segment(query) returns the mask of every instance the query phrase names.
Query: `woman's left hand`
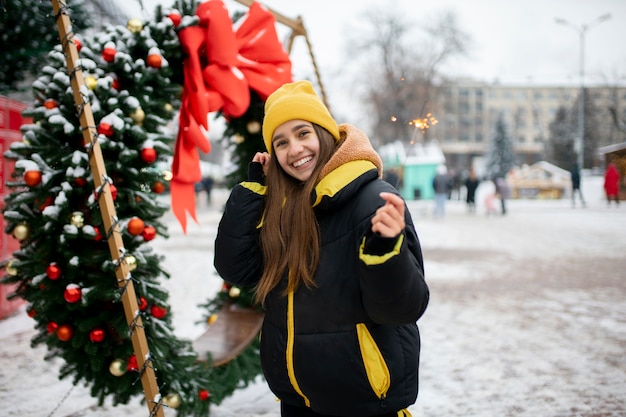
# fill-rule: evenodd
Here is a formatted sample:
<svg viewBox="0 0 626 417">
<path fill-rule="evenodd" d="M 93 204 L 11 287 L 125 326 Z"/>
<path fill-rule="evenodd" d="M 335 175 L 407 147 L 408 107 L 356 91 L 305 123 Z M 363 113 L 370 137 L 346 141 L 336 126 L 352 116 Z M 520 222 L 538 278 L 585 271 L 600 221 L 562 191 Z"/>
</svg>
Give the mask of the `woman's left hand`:
<svg viewBox="0 0 626 417">
<path fill-rule="evenodd" d="M 405 205 L 402 198 L 392 193 L 384 192 L 379 195 L 385 200 L 385 204 L 376 211 L 376 213 L 372 219 L 372 231 L 377 234 L 384 237 L 396 237 L 404 230 L 405 226 L 404 213 L 405 215 Z"/>
</svg>

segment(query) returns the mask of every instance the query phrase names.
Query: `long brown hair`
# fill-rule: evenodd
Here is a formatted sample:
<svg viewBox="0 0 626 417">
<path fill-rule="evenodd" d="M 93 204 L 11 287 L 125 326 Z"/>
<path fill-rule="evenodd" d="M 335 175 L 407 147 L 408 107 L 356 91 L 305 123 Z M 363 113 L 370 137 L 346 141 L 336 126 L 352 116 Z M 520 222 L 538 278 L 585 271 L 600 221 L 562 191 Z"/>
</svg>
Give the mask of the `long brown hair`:
<svg viewBox="0 0 626 417">
<path fill-rule="evenodd" d="M 256 289 L 256 301 L 263 304 L 270 291 L 277 286 L 286 271 L 289 271 L 287 288 L 285 294 L 295 290 L 301 282 L 310 288 L 315 286 L 314 275 L 319 259 L 320 246 L 318 225 L 311 204 L 311 194 L 319 179 L 320 172 L 336 149 L 336 141 L 330 133 L 318 125 L 312 125 L 320 141 L 318 162 L 310 177 L 304 182 L 299 181 L 286 173 L 278 163 L 275 152 L 273 151 L 266 178 L 267 190 L 263 226 L 260 233 L 260 238 L 265 261 L 264 270 Z"/>
</svg>

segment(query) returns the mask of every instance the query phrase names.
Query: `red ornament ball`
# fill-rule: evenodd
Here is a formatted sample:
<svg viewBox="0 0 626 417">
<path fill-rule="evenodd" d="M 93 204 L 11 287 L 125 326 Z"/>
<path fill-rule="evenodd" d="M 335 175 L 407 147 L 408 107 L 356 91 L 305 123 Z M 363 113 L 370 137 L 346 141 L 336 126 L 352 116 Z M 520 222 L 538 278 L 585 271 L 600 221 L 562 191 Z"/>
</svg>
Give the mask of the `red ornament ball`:
<svg viewBox="0 0 626 417">
<path fill-rule="evenodd" d="M 112 88 L 118 91 L 120 90 L 120 83 L 118 79 L 116 78 L 114 79 L 113 80 L 111 86 Z"/>
<path fill-rule="evenodd" d="M 145 241 L 149 241 L 153 240 L 156 236 L 156 229 L 152 226 L 147 225 L 149 226 L 146 226 L 141 234 L 143 238 Z"/>
<path fill-rule="evenodd" d="M 143 231 L 145 227 L 145 225 L 144 221 L 137 217 L 134 217 L 129 221 L 127 225 L 127 229 L 130 234 L 134 236 L 136 236 L 140 235 Z"/>
<path fill-rule="evenodd" d="M 162 182 L 158 181 L 152 185 L 152 191 L 157 194 L 160 194 L 164 192 L 165 190 L 165 186 Z"/>
<path fill-rule="evenodd" d="M 44 201 L 44 202 L 39 205 L 39 211 L 42 211 L 47 207 L 51 205 L 53 201 L 52 197 L 48 196 Z"/>
<path fill-rule="evenodd" d="M 74 36 L 73 41 L 76 46 L 78 52 L 80 52 L 82 48 L 82 43 L 76 36 L 75 38 Z"/>
<path fill-rule="evenodd" d="M 151 308 L 151 315 L 156 318 L 158 319 L 162 319 L 166 316 L 167 312 L 167 309 L 159 306 L 153 305 Z"/>
<path fill-rule="evenodd" d="M 75 303 L 81 300 L 82 295 L 82 291 L 80 287 L 76 284 L 68 284 L 64 292 L 64 298 L 66 302 L 71 303 Z"/>
<path fill-rule="evenodd" d="M 153 148 L 142 148 L 140 152 L 140 156 L 143 161 L 147 163 L 152 163 L 156 161 L 157 157 L 157 153 L 155 149 Z"/>
<path fill-rule="evenodd" d="M 79 177 L 77 178 L 75 178 L 74 182 L 78 187 L 82 187 L 86 185 L 87 181 L 85 178 Z"/>
<path fill-rule="evenodd" d="M 98 343 L 103 341 L 105 337 L 105 331 L 99 328 L 94 328 L 96 329 L 91 330 L 89 334 L 90 341 L 94 343 Z"/>
<path fill-rule="evenodd" d="M 36 310 L 33 308 L 31 307 L 27 309 L 27 314 L 30 318 L 34 318 L 36 315 Z"/>
<path fill-rule="evenodd" d="M 172 22 L 175 27 L 178 27 L 180 24 L 182 20 L 182 17 L 178 11 L 172 11 L 168 16 L 168 17 Z"/>
<path fill-rule="evenodd" d="M 54 333 L 58 328 L 59 327 L 57 323 L 55 322 L 49 322 L 47 325 L 47 332 L 50 334 Z"/>
<path fill-rule="evenodd" d="M 61 270 L 56 263 L 51 263 L 46 269 L 46 274 L 50 280 L 57 280 L 61 275 Z"/>
<path fill-rule="evenodd" d="M 137 360 L 135 355 L 132 355 L 129 359 L 127 365 L 127 370 L 130 371 L 137 371 L 138 369 L 138 365 Z"/>
<path fill-rule="evenodd" d="M 103 48 L 102 54 L 102 58 L 107 62 L 112 62 L 116 59 L 115 58 L 117 52 L 115 48 L 110 46 Z"/>
<path fill-rule="evenodd" d="M 56 100 L 52 99 L 48 99 L 46 100 L 45 100 L 44 104 L 43 104 L 46 109 L 53 109 L 57 107 L 58 107 L 58 103 Z"/>
<path fill-rule="evenodd" d="M 198 396 L 201 401 L 207 401 L 210 396 L 210 394 L 208 390 L 202 389 L 198 391 Z"/>
<path fill-rule="evenodd" d="M 147 58 L 146 62 L 149 67 L 156 68 L 161 68 L 163 59 L 162 58 L 160 54 L 149 54 Z"/>
<path fill-rule="evenodd" d="M 148 305 L 148 301 L 143 297 L 139 297 L 139 307 L 140 311 L 144 311 L 147 309 Z"/>
<path fill-rule="evenodd" d="M 56 334 L 57 334 L 58 339 L 65 342 L 70 341 L 73 336 L 74 331 L 72 327 L 68 325 L 61 325 L 57 330 Z"/>
<path fill-rule="evenodd" d="M 109 189 L 110 187 L 111 196 L 114 201 L 117 199 L 118 195 L 118 191 L 115 185 L 111 184 L 110 183 Z"/>
<path fill-rule="evenodd" d="M 114 131 L 113 127 L 108 123 L 104 123 L 104 122 L 99 124 L 97 129 L 98 133 L 103 135 L 109 137 L 113 135 Z"/>
<path fill-rule="evenodd" d="M 27 185 L 31 187 L 34 187 L 40 184 L 42 180 L 42 175 L 40 171 L 32 170 L 24 173 L 24 180 Z"/>
<path fill-rule="evenodd" d="M 100 229 L 96 226 L 93 227 L 94 229 L 95 234 L 94 239 L 96 241 L 100 241 L 103 239 L 103 235 L 101 234 Z"/>
</svg>

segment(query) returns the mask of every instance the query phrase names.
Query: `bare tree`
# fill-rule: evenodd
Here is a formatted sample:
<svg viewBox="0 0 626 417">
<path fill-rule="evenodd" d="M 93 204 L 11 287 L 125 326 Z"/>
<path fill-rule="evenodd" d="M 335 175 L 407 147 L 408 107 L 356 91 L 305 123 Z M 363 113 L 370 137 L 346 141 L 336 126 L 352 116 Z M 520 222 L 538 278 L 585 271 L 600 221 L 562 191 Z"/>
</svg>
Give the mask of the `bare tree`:
<svg viewBox="0 0 626 417">
<path fill-rule="evenodd" d="M 409 20 L 401 9 L 391 7 L 376 7 L 364 12 L 360 21 L 364 26 L 353 31 L 348 47 L 356 54 L 355 58 L 360 60 L 365 88 L 363 92 L 367 105 L 374 116 L 372 129 L 376 140 L 385 143 L 413 136 L 415 130 L 415 120 L 438 111 L 437 96 L 441 78 L 438 70 L 450 57 L 465 53 L 469 37 L 458 28 L 456 17 L 452 12 L 443 13 L 430 23 L 422 24 Z"/>
</svg>

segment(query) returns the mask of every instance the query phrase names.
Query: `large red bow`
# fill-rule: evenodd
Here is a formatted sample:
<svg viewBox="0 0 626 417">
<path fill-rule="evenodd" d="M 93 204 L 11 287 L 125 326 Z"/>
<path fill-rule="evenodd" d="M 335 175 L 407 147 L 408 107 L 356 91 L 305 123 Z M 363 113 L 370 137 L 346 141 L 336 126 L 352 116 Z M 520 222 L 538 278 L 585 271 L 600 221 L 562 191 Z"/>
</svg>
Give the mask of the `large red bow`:
<svg viewBox="0 0 626 417">
<path fill-rule="evenodd" d="M 199 25 L 185 28 L 179 32 L 179 38 L 186 57 L 184 64 L 184 86 L 179 121 L 179 128 L 172 166 L 173 176 L 170 185 L 172 209 L 185 232 L 187 211 L 196 222 L 194 184 L 201 179 L 198 148 L 205 153 L 210 151 L 210 143 L 205 134 L 208 129 L 208 117 L 210 112 L 221 110 L 226 116 L 235 118 L 243 115 L 250 105 L 250 89 L 255 90 L 263 101 L 283 83 L 292 82 L 290 59 L 278 39 L 274 17 L 271 12 L 258 3 L 253 3 L 235 32 L 228 11 L 221 0 L 209 0 L 199 5 L 195 14 L 199 17 Z"/>
</svg>

